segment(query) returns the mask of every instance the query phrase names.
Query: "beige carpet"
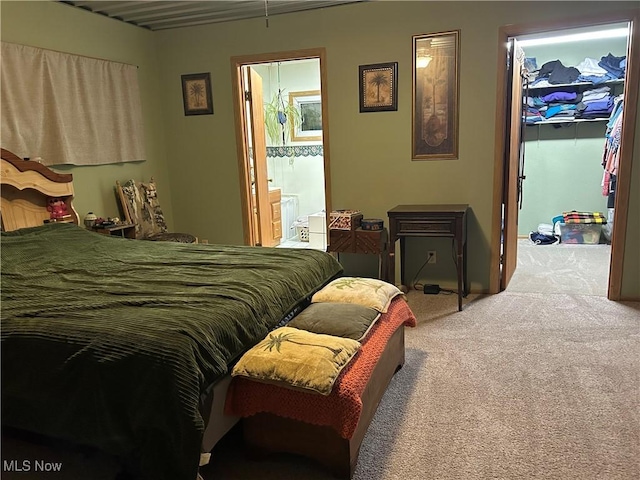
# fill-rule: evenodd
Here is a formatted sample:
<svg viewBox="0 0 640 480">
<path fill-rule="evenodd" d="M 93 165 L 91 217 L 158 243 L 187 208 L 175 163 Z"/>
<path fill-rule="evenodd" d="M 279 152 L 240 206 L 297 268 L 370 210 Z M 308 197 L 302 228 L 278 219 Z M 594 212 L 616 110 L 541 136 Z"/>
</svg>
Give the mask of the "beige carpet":
<svg viewBox="0 0 640 480">
<path fill-rule="evenodd" d="M 364 440 L 354 480 L 496 479 L 621 480 L 640 478 L 640 303 L 614 303 L 598 296 L 558 294 L 506 292 L 491 296 L 468 296 L 463 312 L 456 312 L 456 295 L 426 295 L 412 290 L 407 298 L 419 321 L 418 327 L 406 331 L 406 364 L 392 380 Z M 212 463 L 201 471 L 206 480 L 291 479 L 319 480 L 333 478 L 314 463 L 283 454 L 261 462 L 249 461 L 243 454 L 240 435 L 232 435 L 214 449 Z"/>
<path fill-rule="evenodd" d="M 517 249 L 517 267 L 507 290 L 511 292 L 538 293 L 566 293 L 601 296 L 606 297 L 607 293 L 611 246 L 606 244 L 587 245 L 583 244 L 572 244 L 536 245 L 528 239 L 519 239 Z"/>
</svg>

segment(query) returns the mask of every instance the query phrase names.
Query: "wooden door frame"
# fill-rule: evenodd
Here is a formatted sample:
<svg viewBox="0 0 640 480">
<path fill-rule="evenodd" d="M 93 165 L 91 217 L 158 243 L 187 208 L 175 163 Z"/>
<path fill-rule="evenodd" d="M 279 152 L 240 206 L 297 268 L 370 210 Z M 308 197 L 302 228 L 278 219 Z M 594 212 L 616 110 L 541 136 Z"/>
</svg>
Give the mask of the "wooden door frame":
<svg viewBox="0 0 640 480">
<path fill-rule="evenodd" d="M 256 245 L 252 227 L 253 221 L 253 213 L 251 207 L 251 186 L 247 169 L 248 159 L 246 125 L 247 121 L 244 106 L 244 93 L 241 87 L 241 71 L 242 67 L 255 64 L 310 59 L 318 59 L 320 64 L 322 123 L 322 135 L 324 171 L 325 211 L 331 212 L 330 167 L 328 96 L 326 65 L 326 51 L 324 47 L 307 49 L 269 53 L 235 56 L 231 58 L 232 82 L 234 105 L 237 153 L 241 198 L 241 204 L 243 220 L 244 240 L 244 245 Z"/>
<path fill-rule="evenodd" d="M 491 242 L 490 293 L 500 293 L 502 200 L 504 192 L 504 152 L 507 135 L 504 127 L 506 120 L 506 98 L 508 91 L 506 73 L 507 38 L 536 33 L 549 32 L 579 27 L 601 25 L 622 22 L 630 22 L 627 56 L 627 68 L 624 95 L 624 112 L 615 203 L 615 218 L 612 234 L 611 257 L 607 298 L 616 301 L 621 299 L 622 281 L 629 201 L 638 95 L 637 89 L 628 86 L 640 84 L 640 20 L 638 10 L 632 10 L 606 13 L 545 22 L 503 26 L 499 29 L 498 46 L 497 84 L 494 165 Z"/>
</svg>

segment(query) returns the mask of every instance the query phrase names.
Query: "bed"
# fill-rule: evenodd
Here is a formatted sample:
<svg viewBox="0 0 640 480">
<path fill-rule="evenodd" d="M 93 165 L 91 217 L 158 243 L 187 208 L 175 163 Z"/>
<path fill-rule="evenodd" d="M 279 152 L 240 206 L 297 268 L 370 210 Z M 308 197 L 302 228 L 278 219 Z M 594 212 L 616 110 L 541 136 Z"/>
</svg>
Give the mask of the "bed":
<svg viewBox="0 0 640 480">
<path fill-rule="evenodd" d="M 230 368 L 243 353 L 306 306 L 315 292 L 342 273 L 341 265 L 330 255 L 321 251 L 138 241 L 103 235 L 81 228 L 73 204 L 72 175 L 60 175 L 35 162 L 25 161 L 3 149 L 2 154 L 2 333 L 2 421 L 4 441 L 5 431 L 30 433 L 96 449 L 118 458 L 127 475 L 142 479 L 195 480 L 202 452 L 208 452 L 236 420 L 222 414 Z M 47 199 L 53 196 L 63 198 L 70 216 L 60 221 L 49 221 Z"/>
</svg>

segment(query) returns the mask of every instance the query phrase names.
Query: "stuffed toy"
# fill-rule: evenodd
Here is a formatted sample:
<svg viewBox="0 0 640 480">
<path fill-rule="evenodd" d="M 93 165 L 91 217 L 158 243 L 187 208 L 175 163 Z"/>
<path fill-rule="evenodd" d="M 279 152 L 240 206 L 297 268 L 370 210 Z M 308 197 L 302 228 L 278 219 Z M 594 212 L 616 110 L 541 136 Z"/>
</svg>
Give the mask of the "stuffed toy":
<svg viewBox="0 0 640 480">
<path fill-rule="evenodd" d="M 59 219 L 64 217 L 68 215 L 67 207 L 63 199 L 59 197 L 50 197 L 48 200 L 47 210 L 50 214 L 50 219 Z"/>
</svg>

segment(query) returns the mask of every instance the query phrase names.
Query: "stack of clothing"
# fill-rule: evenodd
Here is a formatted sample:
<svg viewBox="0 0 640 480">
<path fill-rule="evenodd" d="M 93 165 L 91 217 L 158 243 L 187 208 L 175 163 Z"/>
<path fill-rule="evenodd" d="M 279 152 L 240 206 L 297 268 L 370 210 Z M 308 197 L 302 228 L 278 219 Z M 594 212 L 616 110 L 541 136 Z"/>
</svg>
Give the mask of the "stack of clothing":
<svg viewBox="0 0 640 480">
<path fill-rule="evenodd" d="M 544 95 L 527 98 L 527 111 L 524 122 L 530 124 L 549 119 L 563 119 L 572 120 L 576 118 L 587 119 L 609 117 L 614 109 L 614 98 L 611 94 L 611 87 L 603 86 L 580 93 L 568 89 L 560 90 Z"/>
<path fill-rule="evenodd" d="M 623 79 L 625 75 L 626 65 L 626 56 L 617 57 L 610 53 L 599 60 L 593 58 L 587 57 L 579 64 L 574 67 L 568 67 L 562 64 L 561 60 L 554 60 L 544 63 L 539 70 L 535 70 L 537 66 L 535 58 L 526 58 L 525 63 L 531 85 L 537 87 L 545 87 L 563 84 L 569 84 L 579 82 L 589 82 L 595 84 L 599 84 L 610 80 Z"/>
<path fill-rule="evenodd" d="M 545 95 L 532 97 L 527 97 L 528 112 L 524 121 L 529 124 L 545 120 L 561 118 L 569 120 L 573 120 L 576 116 L 578 105 L 583 99 L 583 94 L 571 91 L 568 89 L 553 92 Z"/>
<path fill-rule="evenodd" d="M 625 74 L 626 66 L 626 56 L 616 57 L 610 53 L 606 56 L 602 56 L 600 62 L 597 64 L 608 72 L 604 75 L 612 80 L 615 79 L 620 79 L 624 78 Z"/>
<path fill-rule="evenodd" d="M 585 91 L 582 95 L 582 100 L 576 105 L 576 118 L 582 118 L 586 119 L 591 118 L 596 118 L 609 117 L 612 112 L 614 105 L 614 98 L 610 95 L 610 87 L 605 86 Z"/>
<path fill-rule="evenodd" d="M 578 223 L 583 224 L 606 224 L 607 220 L 603 213 L 597 212 L 584 212 L 571 211 L 567 212 L 563 212 L 563 223 L 568 224 L 574 224 Z"/>
<path fill-rule="evenodd" d="M 594 84 L 599 84 L 606 81 L 619 79 L 623 79 L 625 75 L 626 65 L 626 56 L 616 57 L 610 53 L 606 56 L 603 56 L 599 61 L 595 59 L 587 57 L 576 67 L 580 72 L 578 79 L 579 82 L 590 82 Z"/>
</svg>

